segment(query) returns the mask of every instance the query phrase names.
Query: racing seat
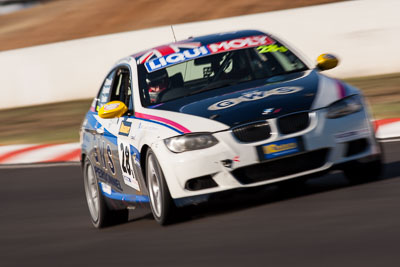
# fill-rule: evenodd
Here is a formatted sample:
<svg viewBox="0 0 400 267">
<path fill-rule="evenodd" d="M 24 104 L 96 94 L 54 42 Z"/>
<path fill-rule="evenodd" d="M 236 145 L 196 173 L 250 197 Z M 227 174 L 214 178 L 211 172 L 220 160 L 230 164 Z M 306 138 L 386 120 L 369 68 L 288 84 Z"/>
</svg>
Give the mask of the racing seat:
<svg viewBox="0 0 400 267">
<path fill-rule="evenodd" d="M 232 58 L 232 67 L 231 71 L 227 72 L 223 72 L 220 77 L 220 79 L 235 80 L 248 80 L 251 74 L 249 65 L 248 64 L 242 54 L 236 53 Z"/>
</svg>

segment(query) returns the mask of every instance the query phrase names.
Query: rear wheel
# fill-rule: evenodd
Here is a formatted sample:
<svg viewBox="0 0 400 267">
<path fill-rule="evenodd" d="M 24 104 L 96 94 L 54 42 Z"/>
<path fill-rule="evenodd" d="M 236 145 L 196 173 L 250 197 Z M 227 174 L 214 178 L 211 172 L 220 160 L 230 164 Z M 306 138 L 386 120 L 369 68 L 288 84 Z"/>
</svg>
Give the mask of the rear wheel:
<svg viewBox="0 0 400 267">
<path fill-rule="evenodd" d="M 151 208 L 153 216 L 158 223 L 162 225 L 165 225 L 171 222 L 173 214 L 176 208 L 174 204 L 172 199 L 161 168 L 155 155 L 153 151 L 149 149 L 147 154 L 146 167 L 146 177 L 147 183 L 150 199 Z"/>
<path fill-rule="evenodd" d="M 113 211 L 108 208 L 106 204 L 100 188 L 99 184 L 95 175 L 94 169 L 89 159 L 86 158 L 83 171 L 84 175 L 84 185 L 86 198 L 91 218 L 92 223 L 96 228 L 100 228 L 122 222 L 127 221 L 128 217 L 128 213 L 127 210 L 123 210 Z"/>
</svg>

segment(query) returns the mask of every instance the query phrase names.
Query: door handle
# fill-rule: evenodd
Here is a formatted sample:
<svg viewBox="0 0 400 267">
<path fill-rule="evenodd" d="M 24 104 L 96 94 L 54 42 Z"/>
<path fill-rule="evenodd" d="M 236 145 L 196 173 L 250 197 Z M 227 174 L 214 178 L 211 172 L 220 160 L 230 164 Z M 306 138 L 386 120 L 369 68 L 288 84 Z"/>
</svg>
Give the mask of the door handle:
<svg viewBox="0 0 400 267">
<path fill-rule="evenodd" d="M 96 131 L 98 134 L 104 134 L 104 127 L 99 127 L 101 128 L 97 128 Z"/>
</svg>

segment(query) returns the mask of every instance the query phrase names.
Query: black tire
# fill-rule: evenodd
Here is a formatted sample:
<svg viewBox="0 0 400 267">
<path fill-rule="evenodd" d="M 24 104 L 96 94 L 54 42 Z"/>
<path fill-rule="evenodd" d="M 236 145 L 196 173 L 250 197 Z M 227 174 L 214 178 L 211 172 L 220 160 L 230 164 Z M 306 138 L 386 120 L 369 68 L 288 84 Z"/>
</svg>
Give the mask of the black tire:
<svg viewBox="0 0 400 267">
<path fill-rule="evenodd" d="M 283 181 L 279 182 L 279 188 L 283 191 L 291 193 L 295 192 L 302 191 L 305 189 L 307 179 L 302 177 L 298 177 L 300 178 L 296 178 Z"/>
<path fill-rule="evenodd" d="M 346 165 L 343 170 L 344 174 L 351 184 L 358 184 L 373 181 L 379 179 L 382 173 L 383 169 L 383 163 L 382 156 L 380 155 L 373 160 L 369 162 L 362 162 L 356 161 Z"/>
<path fill-rule="evenodd" d="M 174 204 L 167 185 L 164 176 L 163 172 L 153 151 L 149 149 L 146 156 L 146 181 L 148 189 L 150 200 L 150 204 L 153 216 L 156 221 L 161 225 L 166 225 L 172 222 L 176 209 L 175 203 Z"/>
<path fill-rule="evenodd" d="M 119 210 L 115 211 L 109 209 L 105 201 L 103 196 L 97 179 L 95 175 L 94 169 L 89 159 L 86 158 L 83 169 L 84 181 L 85 194 L 88 206 L 91 219 L 93 226 L 97 228 L 101 228 L 119 223 L 126 222 L 128 218 L 128 210 Z"/>
</svg>

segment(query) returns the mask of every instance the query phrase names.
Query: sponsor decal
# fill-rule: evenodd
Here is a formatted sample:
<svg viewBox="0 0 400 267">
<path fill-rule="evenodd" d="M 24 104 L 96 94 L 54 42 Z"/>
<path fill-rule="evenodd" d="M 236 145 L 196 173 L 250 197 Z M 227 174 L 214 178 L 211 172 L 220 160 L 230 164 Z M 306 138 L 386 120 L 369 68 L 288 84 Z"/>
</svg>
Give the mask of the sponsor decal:
<svg viewBox="0 0 400 267">
<path fill-rule="evenodd" d="M 335 56 L 334 56 L 330 54 L 325 54 L 321 56 L 325 59 L 335 59 Z"/>
<path fill-rule="evenodd" d="M 253 36 L 214 43 L 203 46 L 199 43 L 190 43 L 174 44 L 158 47 L 143 54 L 138 60 L 138 64 L 144 64 L 148 72 L 152 72 L 166 67 L 172 65 L 184 62 L 193 59 L 212 54 L 234 50 L 252 47 L 273 45 L 276 42 L 264 34 L 257 36 Z M 287 49 L 283 46 L 278 49 Z"/>
<path fill-rule="evenodd" d="M 352 131 L 342 132 L 336 133 L 334 136 L 336 142 L 340 143 L 349 141 L 363 137 L 369 136 L 370 132 L 369 130 L 365 128 L 365 129 L 356 130 Z"/>
<path fill-rule="evenodd" d="M 239 49 L 264 45 L 269 45 L 275 43 L 272 39 L 265 35 L 260 35 L 258 36 L 253 36 L 242 38 L 225 41 L 217 43 L 209 44 L 208 47 L 212 54 L 213 53 L 225 52 L 227 51 Z"/>
<path fill-rule="evenodd" d="M 300 152 L 300 147 L 296 138 L 289 138 L 291 139 L 287 139 L 278 141 L 261 146 L 262 148 L 263 158 L 266 159 L 270 159 L 282 156 L 293 154 L 299 152 Z"/>
<path fill-rule="evenodd" d="M 124 136 L 128 136 L 131 128 L 131 124 L 133 123 L 126 121 L 122 121 L 120 126 L 119 133 L 119 134 Z"/>
<path fill-rule="evenodd" d="M 281 87 L 266 91 L 264 91 L 257 90 L 253 91 L 244 93 L 240 96 L 236 98 L 233 98 L 220 101 L 208 107 L 208 110 L 217 110 L 229 108 L 234 106 L 242 102 L 254 101 L 262 99 L 270 96 L 277 95 L 281 95 L 292 94 L 300 91 L 304 88 L 302 87 Z"/>
<path fill-rule="evenodd" d="M 107 87 L 111 86 L 112 82 L 113 79 L 111 79 L 107 78 L 105 81 L 104 86 L 109 86 Z M 109 90 L 105 93 L 107 93 L 111 90 L 107 89 Z"/>
<path fill-rule="evenodd" d="M 112 110 L 118 108 L 120 104 L 118 103 L 114 103 L 112 104 L 108 104 L 104 105 L 104 110 L 107 111 Z"/>
<path fill-rule="evenodd" d="M 269 109 L 264 109 L 262 113 L 262 115 L 267 115 L 271 113 L 272 111 L 273 113 L 274 108 L 267 108 Z"/>
<path fill-rule="evenodd" d="M 124 182 L 127 186 L 131 187 L 138 191 L 140 191 L 139 183 L 135 174 L 134 167 L 131 154 L 130 144 L 119 139 L 118 140 L 119 160 L 123 178 Z M 136 159 L 136 155 L 134 155 L 135 157 Z"/>
<path fill-rule="evenodd" d="M 107 102 L 108 98 L 108 96 L 107 95 L 103 95 L 100 100 L 100 102 L 104 102 L 102 103 Z"/>
<path fill-rule="evenodd" d="M 170 65 L 177 64 L 185 61 L 204 56 L 210 54 L 210 51 L 205 46 L 201 46 L 196 48 L 184 50 L 184 51 L 171 54 L 161 57 L 155 59 L 145 63 L 145 66 L 148 72 L 152 72 L 166 67 Z"/>
<path fill-rule="evenodd" d="M 147 51 L 142 54 L 138 60 L 138 64 L 142 64 L 146 62 L 149 62 L 151 59 L 158 58 L 174 53 L 179 52 L 182 50 L 187 49 L 191 49 L 202 46 L 200 42 L 189 42 L 187 43 L 177 43 L 166 45 L 160 46 L 153 49 Z"/>
<path fill-rule="evenodd" d="M 116 179 L 111 176 L 103 170 L 100 168 L 96 166 L 94 166 L 95 171 L 96 175 L 98 178 L 106 183 L 110 184 L 114 186 L 120 190 L 122 191 L 122 188 L 120 182 Z"/>
<path fill-rule="evenodd" d="M 275 44 L 272 45 L 265 45 L 257 47 L 258 52 L 261 53 L 277 52 L 281 52 L 281 53 L 289 51 L 288 50 L 287 48 L 283 46 L 279 46 Z"/>
<path fill-rule="evenodd" d="M 113 160 L 111 149 L 110 145 L 108 143 L 107 146 L 107 163 L 113 175 L 115 175 L 115 166 Z"/>
<path fill-rule="evenodd" d="M 105 170 L 103 171 L 108 171 L 109 168 L 113 175 L 115 175 L 115 167 L 111 148 L 109 143 L 106 145 L 104 141 L 102 143 L 99 138 L 96 142 L 96 139 L 94 142 L 93 153 L 94 159 L 95 157 L 96 164 L 100 165 Z"/>
</svg>

